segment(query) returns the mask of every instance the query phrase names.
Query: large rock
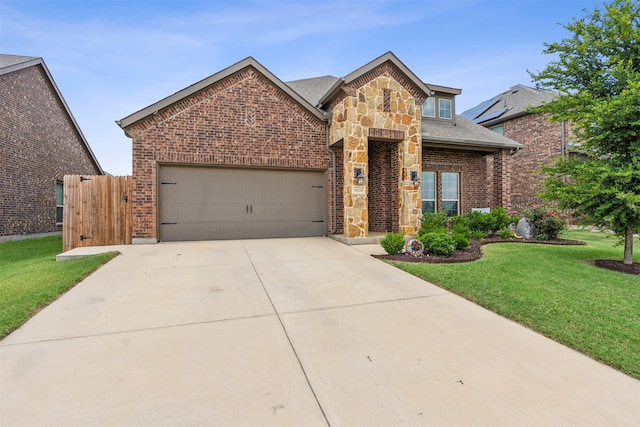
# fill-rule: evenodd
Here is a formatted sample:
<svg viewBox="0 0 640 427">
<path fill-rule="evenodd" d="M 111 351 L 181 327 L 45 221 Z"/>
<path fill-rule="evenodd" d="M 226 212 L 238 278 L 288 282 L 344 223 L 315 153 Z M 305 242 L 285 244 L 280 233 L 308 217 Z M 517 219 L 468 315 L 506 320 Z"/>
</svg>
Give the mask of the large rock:
<svg viewBox="0 0 640 427">
<path fill-rule="evenodd" d="M 518 223 L 516 229 L 516 234 L 522 238 L 527 239 L 531 239 L 534 237 L 535 229 L 534 225 L 532 224 L 524 218 L 521 218 Z"/>
</svg>

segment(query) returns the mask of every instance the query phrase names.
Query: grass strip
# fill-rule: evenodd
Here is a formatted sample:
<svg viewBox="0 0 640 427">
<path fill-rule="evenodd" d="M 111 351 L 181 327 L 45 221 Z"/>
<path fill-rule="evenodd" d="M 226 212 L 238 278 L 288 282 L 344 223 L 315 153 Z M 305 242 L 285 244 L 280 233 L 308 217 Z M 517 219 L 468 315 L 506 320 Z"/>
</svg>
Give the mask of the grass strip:
<svg viewBox="0 0 640 427">
<path fill-rule="evenodd" d="M 51 236 L 46 238 L 27 239 L 0 243 L 0 338 L 4 337 L 19 327 L 42 308 L 58 298 L 62 294 L 81 281 L 99 267 L 116 256 L 118 252 L 113 252 L 57 262 L 56 255 L 62 252 L 62 236 Z"/>
<path fill-rule="evenodd" d="M 586 246 L 565 246 L 500 243 L 483 246 L 483 257 L 478 261 L 458 264 L 392 263 L 403 270 L 464 297 L 484 307 L 613 367 L 640 380 L 640 277 L 611 271 L 595 267 L 592 263 L 597 259 L 622 259 L 623 249 L 605 233 L 596 233 L 584 230 L 569 230 L 560 237 L 588 242 Z M 633 262 L 640 262 L 637 243 Z"/>
</svg>

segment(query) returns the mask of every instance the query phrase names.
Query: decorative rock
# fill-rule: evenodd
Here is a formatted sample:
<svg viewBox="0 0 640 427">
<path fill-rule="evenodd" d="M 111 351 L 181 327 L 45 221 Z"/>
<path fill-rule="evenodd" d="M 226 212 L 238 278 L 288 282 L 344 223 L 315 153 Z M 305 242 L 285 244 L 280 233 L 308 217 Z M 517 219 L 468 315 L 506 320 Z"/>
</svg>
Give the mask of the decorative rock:
<svg viewBox="0 0 640 427">
<path fill-rule="evenodd" d="M 534 235 L 535 227 L 524 218 L 521 218 L 518 222 L 516 229 L 516 234 L 524 239 L 531 239 Z"/>
</svg>

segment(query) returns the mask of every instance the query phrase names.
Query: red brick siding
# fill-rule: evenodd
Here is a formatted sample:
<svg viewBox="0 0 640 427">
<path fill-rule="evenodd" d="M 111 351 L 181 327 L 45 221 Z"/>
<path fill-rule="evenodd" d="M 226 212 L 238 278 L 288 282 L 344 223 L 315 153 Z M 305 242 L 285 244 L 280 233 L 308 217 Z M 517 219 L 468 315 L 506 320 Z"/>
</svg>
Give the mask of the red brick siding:
<svg viewBox="0 0 640 427">
<path fill-rule="evenodd" d="M 344 163 L 343 165 L 344 157 L 344 151 L 342 147 L 338 147 L 334 149 L 336 156 L 336 194 L 337 198 L 336 209 L 336 227 L 335 234 L 342 234 L 344 231 Z"/>
<path fill-rule="evenodd" d="M 511 157 L 512 166 L 511 181 L 511 212 L 515 215 L 521 215 L 527 209 L 542 205 L 542 200 L 535 195 L 542 189 L 542 175 L 534 172 L 540 170 L 540 163 L 548 164 L 561 155 L 562 135 L 562 128 L 560 123 L 553 123 L 546 120 L 543 114 L 529 114 L 504 122 L 504 136 L 524 145 L 525 147 Z"/>
<path fill-rule="evenodd" d="M 326 123 L 298 104 L 252 67 L 247 67 L 234 74 L 149 117 L 131 125 L 127 130 L 132 139 L 133 147 L 133 238 L 156 238 L 157 229 L 156 204 L 156 183 L 157 165 L 161 163 L 241 166 L 275 168 L 297 168 L 330 171 L 332 156 L 326 148 Z M 328 224 L 332 224 L 331 191 L 331 172 L 327 175 Z"/>
<path fill-rule="evenodd" d="M 3 187 L 0 193 L 0 236 L 26 235 L 62 231 L 62 226 L 56 224 L 56 182 L 63 180 L 65 174 L 83 174 L 94 175 L 100 173 L 51 84 L 41 65 L 36 65 L 0 76 L 0 181 Z"/>
<path fill-rule="evenodd" d="M 369 232 L 376 232 L 397 231 L 399 222 L 398 201 L 398 143 L 368 140 L 368 147 L 369 168 L 368 177 L 369 192 L 368 197 Z"/>
<path fill-rule="evenodd" d="M 489 207 L 494 207 L 493 196 L 488 185 L 491 181 L 487 157 L 492 155 L 482 152 L 441 149 L 429 147 L 423 147 L 422 162 L 422 171 L 436 171 L 436 202 L 437 210 L 441 210 L 441 172 L 456 172 L 460 174 L 460 214 L 468 213 L 472 208 Z"/>
</svg>

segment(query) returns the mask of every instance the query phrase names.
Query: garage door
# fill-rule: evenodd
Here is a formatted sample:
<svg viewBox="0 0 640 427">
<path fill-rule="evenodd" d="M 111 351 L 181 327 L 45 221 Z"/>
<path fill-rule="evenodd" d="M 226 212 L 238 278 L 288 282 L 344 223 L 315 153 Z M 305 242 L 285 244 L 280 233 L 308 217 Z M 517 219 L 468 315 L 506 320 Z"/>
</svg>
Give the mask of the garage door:
<svg viewBox="0 0 640 427">
<path fill-rule="evenodd" d="M 251 238 L 299 237 L 320 236 L 325 234 L 326 188 L 324 173 L 315 171 L 302 171 L 172 166 L 161 166 L 160 170 L 159 189 L 159 206 L 160 240 L 165 241 L 205 240 Z"/>
</svg>

